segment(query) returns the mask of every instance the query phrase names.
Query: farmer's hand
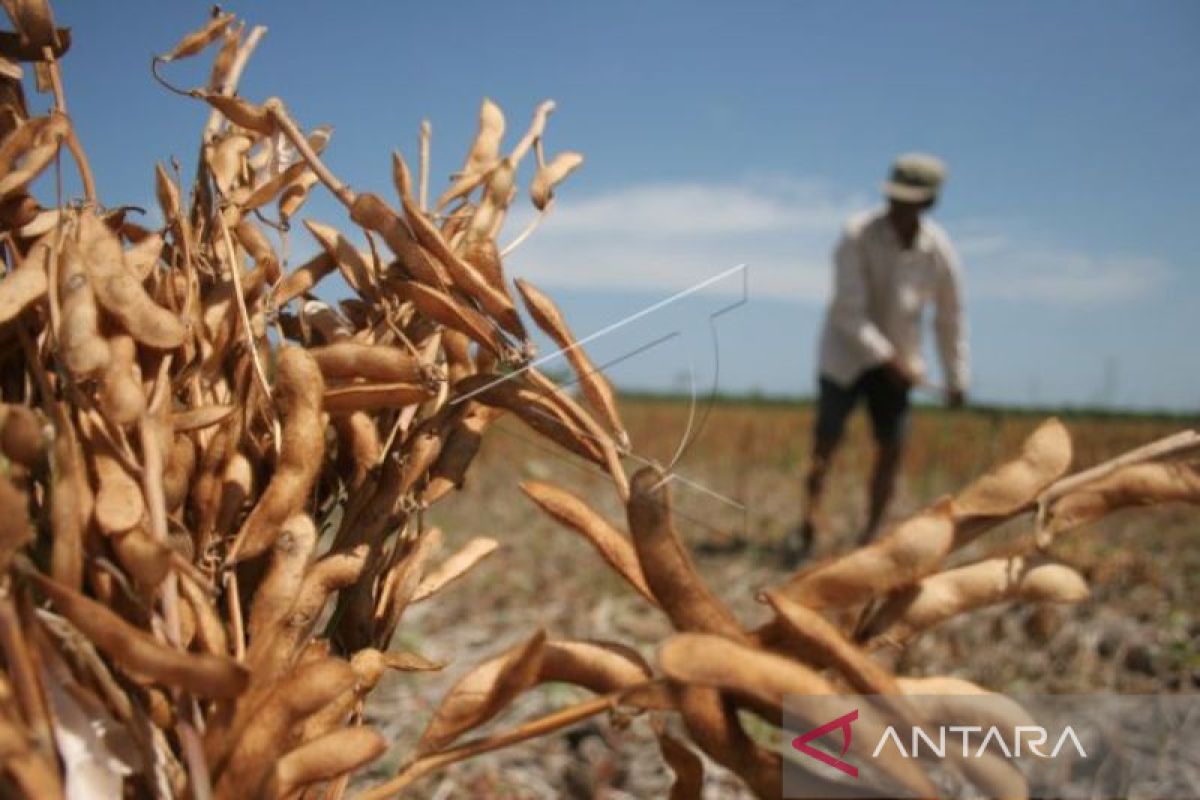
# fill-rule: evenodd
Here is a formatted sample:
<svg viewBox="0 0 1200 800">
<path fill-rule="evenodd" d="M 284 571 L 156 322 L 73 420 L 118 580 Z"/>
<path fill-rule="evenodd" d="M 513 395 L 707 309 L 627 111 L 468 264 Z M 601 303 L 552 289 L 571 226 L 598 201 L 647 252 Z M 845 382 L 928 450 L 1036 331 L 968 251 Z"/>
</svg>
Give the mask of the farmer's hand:
<svg viewBox="0 0 1200 800">
<path fill-rule="evenodd" d="M 885 376 L 896 386 L 905 390 L 910 389 L 915 383 L 914 377 L 910 373 L 907 367 L 897 358 L 893 358 L 882 365 Z"/>
<path fill-rule="evenodd" d="M 947 407 L 951 409 L 957 409 L 965 406 L 966 398 L 964 390 L 960 389 L 948 389 L 945 394 L 945 402 Z"/>
</svg>

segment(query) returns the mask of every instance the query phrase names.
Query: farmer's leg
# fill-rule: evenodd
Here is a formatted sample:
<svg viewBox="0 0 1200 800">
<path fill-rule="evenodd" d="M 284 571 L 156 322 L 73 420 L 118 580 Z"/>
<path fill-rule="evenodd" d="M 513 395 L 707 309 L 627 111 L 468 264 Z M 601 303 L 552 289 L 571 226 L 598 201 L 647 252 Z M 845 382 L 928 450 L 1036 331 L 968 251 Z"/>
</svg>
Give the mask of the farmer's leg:
<svg viewBox="0 0 1200 800">
<path fill-rule="evenodd" d="M 803 512 L 800 533 L 803 547 L 807 548 L 811 543 L 817 528 L 827 475 L 834 453 L 842 437 L 847 417 L 852 410 L 857 398 L 857 386 L 843 387 L 822 376 L 819 382 L 819 393 L 813 435 L 813 446 L 808 470 L 804 484 Z"/>
<path fill-rule="evenodd" d="M 868 520 L 860 539 L 861 544 L 868 543 L 877 533 L 892 498 L 907 439 L 909 424 L 909 389 L 890 379 L 884 373 L 873 370 L 864 376 L 864 387 L 877 447 L 874 467 L 870 485 Z"/>
</svg>

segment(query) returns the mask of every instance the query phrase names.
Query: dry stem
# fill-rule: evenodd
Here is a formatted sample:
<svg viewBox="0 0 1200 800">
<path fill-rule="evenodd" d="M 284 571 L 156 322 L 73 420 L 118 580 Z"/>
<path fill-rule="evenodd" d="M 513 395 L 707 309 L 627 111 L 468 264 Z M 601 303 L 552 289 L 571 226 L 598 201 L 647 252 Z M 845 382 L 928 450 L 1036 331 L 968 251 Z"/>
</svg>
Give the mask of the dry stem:
<svg viewBox="0 0 1200 800">
<path fill-rule="evenodd" d="M 508 731 L 484 738 L 472 740 L 455 747 L 417 759 L 406 766 L 392 779 L 356 796 L 354 800 L 378 800 L 396 795 L 417 780 L 434 771 L 466 759 L 555 731 L 615 707 L 622 693 L 613 693 L 600 696 L 526 723 Z"/>
</svg>

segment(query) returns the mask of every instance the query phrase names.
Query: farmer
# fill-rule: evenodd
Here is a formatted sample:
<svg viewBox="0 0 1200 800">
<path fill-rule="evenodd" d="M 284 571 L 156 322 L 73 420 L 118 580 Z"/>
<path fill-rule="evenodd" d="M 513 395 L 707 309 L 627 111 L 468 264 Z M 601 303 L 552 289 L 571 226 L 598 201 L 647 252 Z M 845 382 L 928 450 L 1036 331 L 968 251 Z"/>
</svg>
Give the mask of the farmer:
<svg viewBox="0 0 1200 800">
<path fill-rule="evenodd" d="M 907 434 L 910 390 L 924 383 L 924 366 L 921 354 L 921 324 L 926 305 L 934 306 L 934 330 L 945 379 L 945 402 L 951 409 L 963 405 L 968 376 L 968 353 L 957 256 L 944 230 L 926 216 L 936 202 L 946 171 L 940 159 L 924 154 L 906 154 L 897 158 L 883 187 L 887 207 L 851 218 L 834 253 L 834 284 L 819 347 L 819 388 L 812 457 L 805 484 L 805 501 L 798 539 L 789 543 L 795 556 L 808 551 L 819 528 L 821 500 L 830 461 L 843 434 L 847 418 L 860 400 L 866 400 L 877 448 L 869 495 L 869 513 L 859 543 L 869 542 L 876 533 L 893 492 Z"/>
</svg>

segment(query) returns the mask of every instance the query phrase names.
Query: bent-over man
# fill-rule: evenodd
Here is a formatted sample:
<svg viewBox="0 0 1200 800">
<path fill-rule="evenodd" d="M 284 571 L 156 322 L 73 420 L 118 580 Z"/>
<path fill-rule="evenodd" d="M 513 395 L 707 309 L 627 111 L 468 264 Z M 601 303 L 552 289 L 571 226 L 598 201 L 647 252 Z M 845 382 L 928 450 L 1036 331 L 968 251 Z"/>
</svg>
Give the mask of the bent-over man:
<svg viewBox="0 0 1200 800">
<path fill-rule="evenodd" d="M 941 161 L 926 154 L 907 154 L 897 158 L 883 187 L 887 207 L 851 218 L 834 253 L 834 282 L 819 348 L 819 390 L 812 457 L 805 483 L 805 502 L 797 546 L 806 553 L 819 531 L 821 502 L 827 471 L 849 415 L 859 401 L 866 401 L 877 448 L 870 488 L 868 518 L 859 540 L 865 544 L 876 534 L 894 488 L 908 430 L 910 391 L 924 381 L 921 328 L 926 306 L 934 306 L 934 330 L 945 377 L 945 401 L 950 408 L 963 405 L 968 378 L 968 354 L 958 258 L 945 231 L 926 216 L 936 202 L 946 173 Z"/>
</svg>

